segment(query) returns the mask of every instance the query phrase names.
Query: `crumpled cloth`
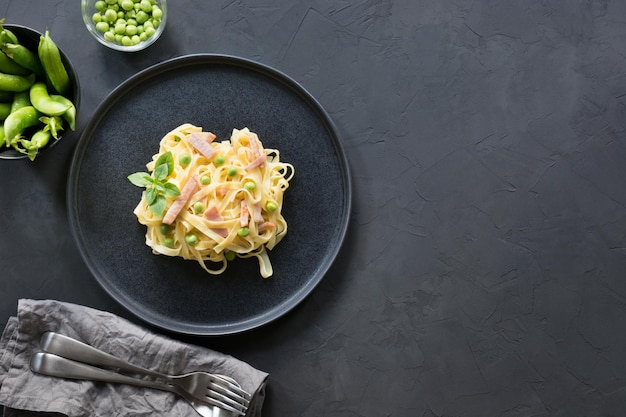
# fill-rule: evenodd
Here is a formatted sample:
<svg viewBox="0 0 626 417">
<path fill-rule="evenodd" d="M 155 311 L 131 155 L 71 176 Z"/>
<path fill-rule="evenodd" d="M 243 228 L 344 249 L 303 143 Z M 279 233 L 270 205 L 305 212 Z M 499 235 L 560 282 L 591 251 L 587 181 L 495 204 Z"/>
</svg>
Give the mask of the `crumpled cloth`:
<svg viewBox="0 0 626 417">
<path fill-rule="evenodd" d="M 75 338 L 140 366 L 171 374 L 179 374 L 199 370 L 226 375 L 233 378 L 247 391 L 253 395 L 247 416 L 260 417 L 268 374 L 255 368 L 233 357 L 202 347 L 183 343 L 162 335 L 158 335 L 113 314 L 74 304 L 50 300 L 19 300 L 17 316 L 10 318 L 0 339 L 0 404 L 5 405 L 5 416 L 18 417 L 64 416 L 77 417 L 144 416 L 193 417 L 200 416 L 185 400 L 174 394 L 162 391 L 125 385 L 57 378 L 36 374 L 30 370 L 29 363 L 33 354 L 40 351 L 39 340 L 45 331 L 53 331 Z"/>
</svg>

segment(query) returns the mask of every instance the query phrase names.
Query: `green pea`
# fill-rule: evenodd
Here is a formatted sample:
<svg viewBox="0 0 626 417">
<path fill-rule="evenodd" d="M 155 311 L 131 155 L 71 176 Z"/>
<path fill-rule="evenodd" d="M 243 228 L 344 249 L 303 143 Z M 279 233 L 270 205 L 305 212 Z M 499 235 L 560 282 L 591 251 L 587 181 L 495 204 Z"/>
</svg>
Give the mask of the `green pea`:
<svg viewBox="0 0 626 417">
<path fill-rule="evenodd" d="M 132 45 L 132 41 L 130 37 L 128 36 L 123 36 L 122 39 L 122 45 L 126 46 L 130 46 Z"/>
<path fill-rule="evenodd" d="M 118 18 L 117 12 L 115 10 L 111 9 L 107 9 L 105 12 L 104 17 L 104 19 L 110 22 L 115 22 Z"/>
<path fill-rule="evenodd" d="M 268 212 L 274 212 L 276 209 L 277 211 L 278 206 L 275 202 L 271 201 L 268 201 L 265 207 Z"/>
<path fill-rule="evenodd" d="M 244 184 L 244 188 L 249 191 L 252 191 L 256 189 L 256 185 L 254 181 L 246 181 Z"/>
<path fill-rule="evenodd" d="M 201 213 L 203 212 L 205 207 L 203 203 L 201 202 L 197 202 L 193 204 L 193 209 L 195 213 Z"/>
<path fill-rule="evenodd" d="M 247 227 L 243 227 L 239 229 L 238 234 L 239 236 L 244 237 L 248 236 L 249 234 L 249 228 Z"/>
<path fill-rule="evenodd" d="M 188 245 L 193 246 L 197 244 L 199 240 L 197 236 L 193 233 L 188 233 L 185 237 L 185 241 Z"/>
<path fill-rule="evenodd" d="M 172 232 L 173 228 L 169 225 L 165 224 L 161 224 L 160 229 L 160 233 L 163 235 L 168 235 Z"/>
<path fill-rule="evenodd" d="M 110 30 L 110 28 L 108 31 L 104 33 L 104 39 L 108 41 L 109 42 L 114 42 L 115 40 L 115 35 L 114 30 Z"/>
<path fill-rule="evenodd" d="M 157 19 L 161 19 L 163 14 L 162 10 L 156 5 L 153 5 L 152 8 L 152 14 L 153 18 Z"/>
<path fill-rule="evenodd" d="M 219 166 L 225 163 L 225 157 L 222 155 L 218 155 L 215 159 L 214 161 L 215 165 Z"/>
<path fill-rule="evenodd" d="M 179 156 L 179 162 L 181 166 L 185 167 L 190 164 L 192 159 L 190 154 L 186 153 L 184 153 Z"/>
<path fill-rule="evenodd" d="M 135 34 L 136 35 L 131 36 L 131 41 L 133 45 L 139 44 L 141 41 L 141 40 L 140 36 Z"/>
<path fill-rule="evenodd" d="M 203 175 L 200 177 L 200 181 L 201 185 L 207 185 L 211 183 L 211 179 L 209 175 Z"/>
<path fill-rule="evenodd" d="M 134 2 L 131 0 L 123 0 L 121 3 L 122 8 L 127 11 L 133 9 L 134 5 Z"/>
<path fill-rule="evenodd" d="M 163 242 L 165 246 L 169 248 L 173 248 L 174 246 L 174 239 L 170 237 L 166 237 Z"/>
<path fill-rule="evenodd" d="M 236 257 L 236 253 L 232 251 L 226 251 L 225 254 L 225 258 L 229 261 L 233 261 Z"/>
<path fill-rule="evenodd" d="M 92 21 L 97 24 L 97 23 L 102 22 L 103 17 L 102 16 L 100 13 L 97 12 L 92 15 Z"/>
<path fill-rule="evenodd" d="M 126 25 L 122 23 L 116 23 L 114 29 L 115 34 L 119 34 L 124 35 L 126 31 Z"/>
<path fill-rule="evenodd" d="M 149 16 L 145 11 L 141 10 L 136 13 L 135 17 L 138 23 L 141 24 L 145 23 L 148 20 Z"/>
<path fill-rule="evenodd" d="M 236 176 L 238 171 L 237 168 L 238 167 L 229 167 L 227 171 L 227 175 L 230 177 L 232 177 Z"/>
<path fill-rule="evenodd" d="M 103 12 L 107 9 L 107 5 L 106 2 L 102 0 L 99 0 L 95 2 L 95 7 L 99 12 Z"/>
<path fill-rule="evenodd" d="M 145 13 L 151 13 L 153 9 L 152 10 L 152 5 L 150 1 L 148 0 L 141 0 L 140 5 L 141 11 L 143 11 Z"/>
<path fill-rule="evenodd" d="M 97 30 L 102 33 L 104 33 L 108 31 L 110 27 L 108 23 L 103 21 L 101 21 L 96 23 L 96 30 Z"/>
</svg>

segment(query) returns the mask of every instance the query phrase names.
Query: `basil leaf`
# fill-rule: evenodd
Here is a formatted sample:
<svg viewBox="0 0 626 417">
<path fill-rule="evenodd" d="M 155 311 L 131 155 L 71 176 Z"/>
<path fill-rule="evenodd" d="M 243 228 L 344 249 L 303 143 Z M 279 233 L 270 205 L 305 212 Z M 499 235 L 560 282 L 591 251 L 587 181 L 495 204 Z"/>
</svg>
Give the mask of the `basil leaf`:
<svg viewBox="0 0 626 417">
<path fill-rule="evenodd" d="M 153 213 L 157 216 L 161 216 L 163 213 L 165 209 L 166 205 L 166 200 L 164 196 L 158 195 L 153 203 L 149 205 L 149 206 Z"/>
<path fill-rule="evenodd" d="M 171 198 L 176 197 L 180 195 L 180 190 L 175 184 L 168 182 L 163 183 L 164 189 L 163 193 L 165 197 L 167 197 Z"/>
<path fill-rule="evenodd" d="M 168 168 L 166 164 L 163 164 L 156 166 L 154 172 L 154 178 L 158 181 L 166 180 L 164 179 L 167 178 L 168 174 Z"/>
<path fill-rule="evenodd" d="M 174 169 L 174 159 L 171 152 L 169 151 L 160 156 L 157 160 L 155 164 L 155 178 L 162 180 L 164 179 L 172 173 Z M 156 177 L 156 171 L 162 166 L 166 166 L 166 174 L 162 178 Z"/>
<path fill-rule="evenodd" d="M 149 205 L 153 204 L 156 200 L 159 194 L 158 191 L 154 188 L 148 188 L 145 193 L 146 193 L 146 199 Z"/>
<path fill-rule="evenodd" d="M 134 185 L 140 187 L 145 187 L 152 183 L 152 179 L 148 173 L 142 172 L 137 172 L 132 174 L 127 177 L 130 182 Z"/>
</svg>

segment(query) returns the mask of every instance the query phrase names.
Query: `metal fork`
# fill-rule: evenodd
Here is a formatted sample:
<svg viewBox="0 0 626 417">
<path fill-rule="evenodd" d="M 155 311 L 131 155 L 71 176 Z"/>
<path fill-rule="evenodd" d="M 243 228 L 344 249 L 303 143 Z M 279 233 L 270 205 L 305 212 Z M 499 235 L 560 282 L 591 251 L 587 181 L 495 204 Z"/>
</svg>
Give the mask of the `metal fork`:
<svg viewBox="0 0 626 417">
<path fill-rule="evenodd" d="M 93 365 L 108 367 L 148 376 L 177 387 L 182 390 L 193 400 L 207 403 L 241 415 L 245 415 L 251 396 L 228 378 L 207 372 L 194 372 L 183 375 L 169 375 L 141 367 L 130 363 L 75 339 L 53 332 L 47 332 L 42 337 L 40 343 L 42 350 L 65 358 Z"/>
<path fill-rule="evenodd" d="M 188 393 L 175 385 L 167 384 L 163 382 L 135 378 L 117 373 L 113 371 L 64 358 L 50 353 L 42 352 L 38 352 L 31 358 L 30 367 L 32 371 L 44 375 L 64 378 L 86 380 L 114 383 L 126 384 L 161 390 L 174 393 L 179 395 L 188 401 L 192 408 L 202 417 L 226 417 L 219 411 L 225 411 L 228 416 L 241 415 L 241 412 L 227 410 L 222 407 L 210 405 L 204 402 L 200 402 L 190 397 Z"/>
</svg>

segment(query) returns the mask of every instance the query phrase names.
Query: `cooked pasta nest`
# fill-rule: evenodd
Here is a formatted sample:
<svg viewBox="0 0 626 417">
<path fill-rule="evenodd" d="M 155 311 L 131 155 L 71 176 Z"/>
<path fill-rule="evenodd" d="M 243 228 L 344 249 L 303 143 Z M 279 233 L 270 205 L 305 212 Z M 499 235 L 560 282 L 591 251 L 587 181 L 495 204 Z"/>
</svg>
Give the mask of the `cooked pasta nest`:
<svg viewBox="0 0 626 417">
<path fill-rule="evenodd" d="M 158 216 L 150 209 L 145 190 L 134 212 L 139 222 L 147 227 L 146 243 L 154 253 L 197 261 L 209 274 L 220 274 L 226 270 L 229 261 L 239 258 L 257 257 L 259 264 L 260 275 L 264 278 L 272 276 L 273 270 L 268 254 L 287 234 L 287 223 L 282 215 L 283 197 L 295 172 L 293 165 L 280 161 L 280 152 L 276 149 L 265 149 L 258 135 L 246 128 L 233 130 L 230 139 L 219 141 L 212 133 L 203 131 L 201 127 L 186 123 L 167 133 L 160 141 L 159 151 L 146 166 L 149 172 L 153 173 L 157 159 L 166 152 L 171 152 L 175 166 L 166 180 L 179 188 L 181 194 L 174 198 L 168 198 L 164 215 Z"/>
</svg>

